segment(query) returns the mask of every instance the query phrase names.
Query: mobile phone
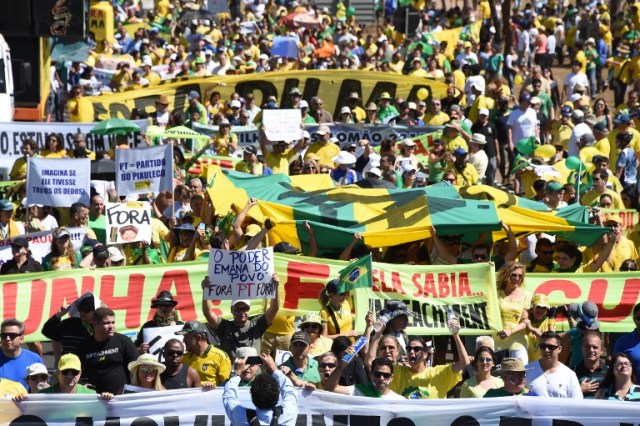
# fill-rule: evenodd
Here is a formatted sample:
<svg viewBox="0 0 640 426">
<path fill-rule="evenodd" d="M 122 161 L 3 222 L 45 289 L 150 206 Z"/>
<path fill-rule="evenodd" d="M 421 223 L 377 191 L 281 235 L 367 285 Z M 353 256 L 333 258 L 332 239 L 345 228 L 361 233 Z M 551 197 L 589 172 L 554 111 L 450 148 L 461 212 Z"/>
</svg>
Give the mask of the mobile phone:
<svg viewBox="0 0 640 426">
<path fill-rule="evenodd" d="M 248 356 L 246 360 L 246 365 L 261 365 L 263 364 L 263 360 L 258 356 Z"/>
</svg>

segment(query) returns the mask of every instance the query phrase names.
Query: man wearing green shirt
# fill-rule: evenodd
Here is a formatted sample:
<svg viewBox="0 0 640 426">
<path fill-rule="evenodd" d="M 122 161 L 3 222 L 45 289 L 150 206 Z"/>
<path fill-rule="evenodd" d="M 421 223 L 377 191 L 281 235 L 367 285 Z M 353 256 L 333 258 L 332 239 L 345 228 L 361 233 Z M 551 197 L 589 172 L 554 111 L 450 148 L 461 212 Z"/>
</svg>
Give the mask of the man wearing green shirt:
<svg viewBox="0 0 640 426">
<path fill-rule="evenodd" d="M 318 369 L 318 363 L 315 359 L 308 356 L 310 342 L 309 335 L 303 331 L 299 331 L 293 334 L 289 348 L 292 356 L 279 367 L 288 378 L 295 376 L 294 379 L 300 379 L 294 383 L 301 381 L 314 384 L 320 383 L 320 377 Z"/>
<path fill-rule="evenodd" d="M 504 358 L 501 364 L 501 375 L 505 384 L 502 388 L 488 390 L 484 397 L 484 398 L 508 396 L 522 395 L 527 396 L 536 396 L 536 394 L 530 391 L 525 387 L 526 381 L 525 382 L 526 373 L 525 366 L 522 360 L 518 358 Z"/>
<path fill-rule="evenodd" d="M 93 230 L 98 241 L 102 244 L 106 244 L 106 229 L 107 225 L 104 213 L 105 206 L 103 197 L 97 194 L 91 198 L 89 220 L 88 227 Z"/>
<path fill-rule="evenodd" d="M 61 357 L 58 364 L 58 384 L 40 391 L 42 393 L 54 393 L 77 394 L 97 394 L 94 390 L 79 384 L 79 382 L 82 372 L 80 359 L 74 354 L 68 353 Z M 99 395 L 99 399 L 110 400 L 115 396 L 108 392 L 104 392 Z"/>
<path fill-rule="evenodd" d="M 398 116 L 399 114 L 398 110 L 391 103 L 391 97 L 388 92 L 384 92 L 379 96 L 379 101 L 377 117 L 382 123 L 387 123 L 388 119 Z"/>
</svg>

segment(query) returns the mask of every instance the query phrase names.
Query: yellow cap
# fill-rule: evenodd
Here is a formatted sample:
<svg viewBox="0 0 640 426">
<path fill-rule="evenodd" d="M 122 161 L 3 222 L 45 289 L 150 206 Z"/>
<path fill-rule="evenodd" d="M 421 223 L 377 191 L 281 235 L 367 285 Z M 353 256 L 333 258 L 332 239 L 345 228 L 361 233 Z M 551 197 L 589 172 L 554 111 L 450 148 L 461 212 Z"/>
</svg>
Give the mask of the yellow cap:
<svg viewBox="0 0 640 426">
<path fill-rule="evenodd" d="M 74 354 L 69 353 L 62 356 L 59 361 L 58 366 L 58 371 L 62 371 L 71 369 L 80 371 L 82 370 L 81 366 L 81 362 L 79 358 Z"/>
</svg>

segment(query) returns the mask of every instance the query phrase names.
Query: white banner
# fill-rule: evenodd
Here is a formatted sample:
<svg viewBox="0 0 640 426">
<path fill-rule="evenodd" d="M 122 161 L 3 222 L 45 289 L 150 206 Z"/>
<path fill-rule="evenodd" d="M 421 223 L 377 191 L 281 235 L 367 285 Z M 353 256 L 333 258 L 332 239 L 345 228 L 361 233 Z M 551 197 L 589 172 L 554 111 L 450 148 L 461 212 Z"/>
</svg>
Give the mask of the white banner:
<svg viewBox="0 0 640 426">
<path fill-rule="evenodd" d="M 27 196 L 28 204 L 39 204 L 56 207 L 70 207 L 73 203 L 81 202 L 89 206 L 90 182 L 90 160 L 86 158 L 80 159 L 46 159 L 29 157 L 27 180 Z"/>
<path fill-rule="evenodd" d="M 44 257 L 51 251 L 52 239 L 53 230 L 25 234 L 23 237 L 27 239 L 32 256 L 36 261 L 41 262 Z M 72 244 L 75 251 L 79 251 L 83 244 L 87 232 L 87 228 L 75 227 L 66 228 L 70 235 Z M 11 250 L 12 238 L 4 240 L 0 240 L 0 266 L 5 262 L 13 258 Z"/>
<path fill-rule="evenodd" d="M 217 249 L 211 249 L 209 259 L 208 274 L 211 284 L 209 290 L 204 292 L 204 298 L 212 300 L 261 299 L 271 299 L 275 297 L 275 287 L 272 282 L 272 277 L 275 267 L 272 247 L 262 249 L 241 251 L 229 251 Z"/>
<path fill-rule="evenodd" d="M 286 109 L 282 110 L 263 110 L 263 121 L 265 128 L 265 134 L 269 141 L 297 141 L 302 138 L 301 117 L 301 111 L 298 109 Z"/>
<path fill-rule="evenodd" d="M 48 123 L 26 122 L 1 122 L 0 127 L 0 167 L 6 167 L 10 169 L 14 162 L 23 155 L 21 152 L 22 140 L 33 139 L 37 142 L 40 149 L 46 148 L 46 136 L 52 133 L 60 135 L 66 149 L 74 149 L 74 135 L 79 132 L 84 134 L 87 142 L 87 148 L 94 151 L 108 151 L 115 142 L 115 136 L 106 136 L 90 134 L 89 131 L 98 123 L 66 123 L 54 122 Z M 134 134 L 127 134 L 130 147 L 146 146 L 139 132 Z M 142 132 L 146 132 L 149 122 L 148 120 L 133 120 L 139 126 Z"/>
<path fill-rule="evenodd" d="M 333 136 L 337 138 L 341 145 L 347 143 L 353 143 L 357 144 L 360 139 L 368 139 L 374 146 L 378 146 L 384 138 L 388 138 L 399 141 L 409 137 L 413 137 L 442 130 L 444 126 L 403 126 L 352 124 L 345 124 L 338 123 L 334 124 L 328 124 Z M 230 131 L 237 135 L 240 148 L 247 145 L 254 145 L 259 147 L 258 129 L 254 126 L 233 126 Z M 213 135 L 218 131 L 217 127 L 203 125 L 194 123 L 193 130 L 206 135 Z M 305 125 L 304 130 L 306 130 L 313 136 L 314 132 L 318 129 L 319 125 Z"/>
<path fill-rule="evenodd" d="M 636 425 L 640 416 L 640 405 L 628 402 L 596 400 L 579 400 L 536 397 L 509 397 L 482 399 L 412 400 L 385 403 L 378 398 L 352 397 L 321 391 L 299 391 L 297 425 L 303 426 L 419 426 L 426 425 L 449 426 L 560 426 L 593 426 Z M 126 426 L 139 425 L 230 425 L 222 401 L 222 387 L 208 392 L 197 389 L 188 389 L 120 395 L 108 402 L 99 400 L 95 395 L 30 394 L 24 401 L 16 403 L 8 399 L 0 400 L 0 424 L 52 426 L 85 425 L 103 426 L 112 425 Z M 243 406 L 253 408 L 248 388 L 238 388 L 239 398 Z"/>
<path fill-rule="evenodd" d="M 145 202 L 131 201 L 124 203 L 105 203 L 105 213 L 107 225 L 107 245 L 128 243 L 140 241 L 151 243 L 152 228 L 151 221 L 151 209 L 149 203 Z"/>
<path fill-rule="evenodd" d="M 119 195 L 142 194 L 153 192 L 157 193 L 161 191 L 173 191 L 173 144 L 122 150 L 116 148 L 116 188 Z"/>
<path fill-rule="evenodd" d="M 167 341 L 171 339 L 177 339 L 183 342 L 183 335 L 175 335 L 175 332 L 182 330 L 183 325 L 174 325 L 176 326 L 148 327 L 143 329 L 143 342 L 149 344 L 148 352 L 157 356 L 162 350 Z"/>
</svg>

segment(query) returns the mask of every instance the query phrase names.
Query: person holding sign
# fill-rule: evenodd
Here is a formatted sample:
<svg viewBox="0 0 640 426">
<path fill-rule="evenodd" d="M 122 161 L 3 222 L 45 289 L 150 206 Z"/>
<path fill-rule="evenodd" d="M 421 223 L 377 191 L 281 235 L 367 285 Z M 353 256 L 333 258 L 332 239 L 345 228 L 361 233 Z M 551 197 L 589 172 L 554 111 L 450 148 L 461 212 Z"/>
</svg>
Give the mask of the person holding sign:
<svg viewBox="0 0 640 426">
<path fill-rule="evenodd" d="M 145 389 L 156 390 L 166 390 L 161 383 L 160 375 L 164 372 L 166 368 L 164 364 L 158 362 L 155 356 L 150 354 L 141 354 L 136 361 L 133 361 L 128 364 L 128 369 L 131 375 L 131 385 L 140 387 Z"/>
<path fill-rule="evenodd" d="M 51 386 L 40 391 L 40 393 L 77 394 L 96 394 L 96 391 L 79 383 L 82 373 L 81 360 L 74 354 L 66 354 L 58 361 L 58 383 Z M 98 398 L 109 401 L 113 398 L 115 394 L 108 392 L 101 392 Z"/>
<path fill-rule="evenodd" d="M 347 366 L 349 362 L 344 357 L 339 362 L 338 366 L 330 375 L 323 384 L 325 390 L 347 395 L 357 396 L 361 396 L 394 400 L 405 400 L 402 396 L 391 390 L 391 385 L 394 378 L 394 368 L 396 367 L 391 360 L 384 358 L 376 358 L 372 363 L 370 376 L 371 384 L 359 384 L 348 386 L 343 386 L 338 384 L 342 372 Z"/>
<path fill-rule="evenodd" d="M 234 360 L 236 348 L 247 346 L 260 350 L 261 340 L 263 335 L 267 329 L 272 323 L 279 309 L 280 302 L 279 291 L 279 278 L 275 272 L 272 277 L 272 282 L 275 288 L 274 292 L 275 296 L 271 301 L 265 313 L 255 318 L 249 318 L 249 312 L 251 304 L 251 300 L 236 300 L 232 302 L 231 309 L 233 316 L 233 320 L 227 320 L 219 317 L 215 313 L 212 301 L 203 299 L 202 305 L 203 313 L 209 326 L 220 340 L 222 349 Z M 202 282 L 202 287 L 205 292 L 212 286 L 208 276 Z"/>
<path fill-rule="evenodd" d="M 177 306 L 178 302 L 174 300 L 172 294 L 168 291 L 165 290 L 160 292 L 156 298 L 152 300 L 151 307 L 157 309 L 152 320 L 145 323 L 141 328 L 136 338 L 135 343 L 138 348 L 140 354 L 146 353 L 149 349 L 149 344 L 143 341 L 143 330 L 147 328 L 161 327 L 166 326 L 180 325 L 184 324 L 179 318 L 178 311 L 174 308 Z"/>
</svg>

